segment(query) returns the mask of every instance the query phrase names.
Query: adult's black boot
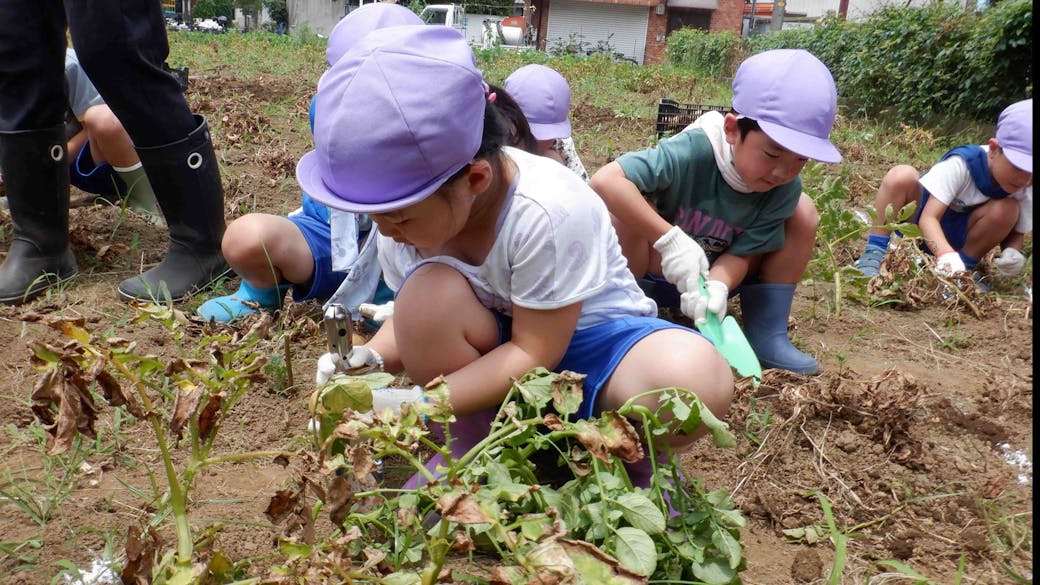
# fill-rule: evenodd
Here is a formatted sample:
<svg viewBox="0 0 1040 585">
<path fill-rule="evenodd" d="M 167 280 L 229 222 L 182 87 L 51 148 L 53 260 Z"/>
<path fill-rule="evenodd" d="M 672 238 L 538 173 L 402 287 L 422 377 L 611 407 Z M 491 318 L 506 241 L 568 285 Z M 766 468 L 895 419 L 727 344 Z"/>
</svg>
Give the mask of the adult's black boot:
<svg viewBox="0 0 1040 585">
<path fill-rule="evenodd" d="M 197 127 L 184 139 L 163 146 L 143 148 L 137 150 L 168 226 L 169 242 L 166 256 L 160 264 L 139 275 L 123 281 L 118 288 L 119 295 L 128 300 L 178 301 L 208 287 L 229 271 L 221 252 L 221 241 L 225 227 L 223 193 L 218 166 L 205 118 L 196 114 Z"/>
<path fill-rule="evenodd" d="M 76 260 L 69 247 L 68 226 L 69 176 L 65 134 L 63 125 L 46 129 L 0 133 L 0 160 L 13 227 L 11 244 L 0 270 L 0 302 L 14 305 L 26 303 L 46 291 L 49 287 L 65 282 L 77 274 Z"/>
</svg>

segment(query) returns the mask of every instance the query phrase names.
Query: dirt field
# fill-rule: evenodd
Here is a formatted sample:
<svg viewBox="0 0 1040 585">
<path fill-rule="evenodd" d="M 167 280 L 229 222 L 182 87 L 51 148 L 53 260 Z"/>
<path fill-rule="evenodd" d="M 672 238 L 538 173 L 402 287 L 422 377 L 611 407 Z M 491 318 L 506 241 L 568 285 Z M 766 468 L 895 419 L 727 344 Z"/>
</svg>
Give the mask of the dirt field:
<svg viewBox="0 0 1040 585">
<path fill-rule="evenodd" d="M 748 566 L 742 578 L 750 584 L 824 583 L 836 559 L 820 497 L 830 504 L 837 529 L 849 537 L 840 583 L 913 582 L 884 561 L 897 561 L 936 583 L 1023 583 L 1032 581 L 1032 304 L 1020 290 L 973 300 L 981 319 L 966 307 L 928 301 L 913 311 L 845 302 L 837 316 L 830 311 L 831 284 L 816 282 L 799 287 L 791 336 L 822 363 L 823 373 L 809 379 L 770 371 L 759 389 L 744 385 L 727 419 L 739 437 L 737 450 L 721 451 L 703 442 L 683 459 L 690 475 L 729 489 L 749 522 L 742 535 Z M 148 518 L 154 507 L 150 477 L 161 474 L 154 438 L 146 424 L 119 425 L 108 406 L 100 408 L 97 442 L 68 468 L 42 456 L 43 434 L 30 409 L 30 393 L 37 379 L 26 342 L 36 339 L 60 342 L 60 335 L 34 319 L 41 313 L 83 317 L 92 332 L 136 341 L 140 349 L 164 358 L 184 354 L 209 330 L 200 323 L 184 323 L 179 341 L 151 322 L 135 323 L 136 312 L 117 299 L 115 285 L 162 258 L 166 235 L 133 215 L 124 217 L 113 207 L 85 206 L 71 210 L 72 241 L 82 273 L 74 284 L 25 307 L 0 309 L 0 354 L 4 355 L 0 397 L 0 583 L 51 583 L 70 564 L 88 571 L 94 559 L 123 550 L 127 527 Z M 292 176 L 297 158 L 309 148 L 305 119 L 314 80 L 287 77 L 260 81 L 225 72 L 194 78 L 188 96 L 194 107 L 210 118 L 222 164 L 229 220 L 251 209 L 284 215 L 298 205 L 299 193 Z M 222 464 L 201 473 L 189 508 L 197 532 L 220 525 L 217 544 L 231 560 L 251 559 L 250 576 L 261 576 L 274 559 L 276 531 L 264 514 L 269 498 L 291 480 L 283 467 L 265 458 L 261 463 Z M 256 386 L 224 422 L 218 453 L 290 449 L 306 440 L 307 400 L 316 359 L 323 349 L 317 304 L 291 305 L 278 319 L 302 329 L 290 362 L 297 387 L 284 390 L 269 380 Z M 576 134 L 606 127 L 618 152 L 642 147 L 655 120 L 618 119 L 609 111 L 578 103 L 573 120 Z M 845 150 L 861 179 L 852 189 L 859 206 L 880 177 L 879 169 L 858 144 Z M 297 116 L 269 118 L 263 106 L 274 101 L 295 100 Z M 590 173 L 608 161 L 609 153 L 581 153 Z M 10 242 L 10 217 L 0 213 L 4 251 Z M 24 507 L 26 501 L 50 511 L 43 518 Z M 168 544 L 173 538 L 167 521 L 160 532 Z M 245 332 L 254 322 L 249 319 L 232 329 Z M 266 136 L 263 141 L 242 139 L 251 133 Z M 201 297 L 180 308 L 193 310 Z"/>
</svg>

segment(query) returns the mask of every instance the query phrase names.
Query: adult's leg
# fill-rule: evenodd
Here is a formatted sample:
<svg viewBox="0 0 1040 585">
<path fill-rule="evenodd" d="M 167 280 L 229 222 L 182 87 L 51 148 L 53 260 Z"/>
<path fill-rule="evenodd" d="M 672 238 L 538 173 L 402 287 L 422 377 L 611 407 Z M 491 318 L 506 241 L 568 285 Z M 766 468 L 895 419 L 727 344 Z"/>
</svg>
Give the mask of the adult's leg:
<svg viewBox="0 0 1040 585">
<path fill-rule="evenodd" d="M 0 303 L 20 304 L 44 292 L 50 286 L 76 275 L 76 263 L 68 245 L 68 213 L 69 181 L 67 151 L 63 122 L 65 98 L 63 65 L 65 17 L 60 4 L 27 0 L 0 0 L 0 172 L 3 176 L 13 225 L 13 240 L 0 271 Z"/>
<path fill-rule="evenodd" d="M 126 2 L 119 0 L 65 0 L 73 40 L 81 65 L 133 140 L 169 227 L 170 240 L 166 257 L 159 265 L 120 284 L 118 293 L 126 299 L 166 299 L 177 301 L 208 285 L 228 271 L 219 247 L 224 228 L 223 194 L 218 166 L 205 118 L 191 113 L 176 81 L 160 68 L 168 55 L 168 45 L 161 7 L 153 2 Z"/>
</svg>

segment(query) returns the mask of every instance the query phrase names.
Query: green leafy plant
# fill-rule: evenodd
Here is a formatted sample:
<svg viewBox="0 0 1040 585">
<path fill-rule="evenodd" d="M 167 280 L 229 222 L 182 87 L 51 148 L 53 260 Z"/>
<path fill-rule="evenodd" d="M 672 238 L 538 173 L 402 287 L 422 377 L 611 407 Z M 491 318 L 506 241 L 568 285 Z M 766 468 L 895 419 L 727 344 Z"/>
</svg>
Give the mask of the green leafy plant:
<svg viewBox="0 0 1040 585">
<path fill-rule="evenodd" d="M 214 576 L 220 555 L 213 552 L 208 562 L 196 562 L 193 552 L 207 540 L 205 536 L 196 542 L 189 523 L 187 505 L 189 494 L 201 469 L 208 465 L 283 455 L 279 452 L 256 452 L 211 456 L 218 431 L 228 410 L 244 396 L 250 385 L 261 379 L 266 359 L 256 346 L 261 338 L 258 326 L 243 337 L 227 334 L 205 336 L 200 340 L 196 358 L 176 357 L 165 363 L 156 357 L 137 353 L 136 343 L 117 338 L 99 339 L 87 330 L 83 319 L 47 317 L 45 323 L 63 334 L 67 340 L 58 346 L 39 341 L 32 341 L 33 361 L 41 375 L 32 393 L 33 411 L 48 433 L 46 449 L 51 458 L 67 452 L 76 445 L 80 434 L 93 438 L 99 410 L 93 389 L 112 407 L 121 408 L 151 425 L 162 460 L 166 492 L 157 503 L 153 524 L 172 515 L 177 539 L 175 550 L 162 552 L 155 526 L 130 527 L 127 542 L 127 558 L 122 574 L 123 581 L 132 582 L 140 578 L 156 583 L 177 584 L 195 582 L 204 575 Z M 176 340 L 185 318 L 171 307 L 151 304 L 140 306 L 137 321 L 151 320 L 163 323 Z M 186 451 L 179 467 L 174 461 L 173 451 L 182 448 Z"/>
<path fill-rule="evenodd" d="M 426 385 L 426 403 L 404 407 L 398 417 L 388 411 L 359 415 L 371 408 L 371 390 L 391 382 L 386 374 L 334 377 L 311 401 L 318 422 L 318 473 L 302 473 L 296 489 L 278 493 L 267 510 L 272 519 L 296 530 L 282 542 L 288 560 L 276 570 L 285 583 L 321 575 L 383 583 L 435 583 L 442 573 L 449 555 L 479 550 L 497 555 L 502 564 L 494 569 L 497 582 L 530 582 L 548 574 L 564 580 L 581 576 L 588 582 L 639 583 L 648 578 L 711 583 L 737 583 L 745 564 L 738 534 L 745 521 L 724 490 L 707 491 L 701 482 L 687 480 L 674 453 L 658 453 L 653 446 L 665 432 L 693 433 L 704 427 L 718 446 L 733 446 L 735 437 L 689 390 L 665 388 L 632 399 L 617 411 L 586 420 L 570 420 L 580 406 L 582 375 L 566 372 L 557 375 L 539 367 L 515 381 L 485 439 L 456 460 L 448 449 L 454 417 L 447 407 L 447 386 L 441 378 Z M 372 459 L 391 456 L 407 461 L 426 481 L 417 489 L 392 489 L 371 483 Z M 326 509 L 335 525 L 343 527 L 336 538 L 316 543 L 312 531 L 316 510 Z M 654 472 L 649 487 L 634 487 L 624 465 L 648 457 Z M 444 458 L 435 476 L 416 455 L 421 447 Z M 541 484 L 540 454 L 548 454 L 556 484 Z M 444 425 L 444 444 L 431 438 L 426 422 Z M 635 402 L 649 395 L 656 396 L 661 406 L 655 413 Z"/>
</svg>

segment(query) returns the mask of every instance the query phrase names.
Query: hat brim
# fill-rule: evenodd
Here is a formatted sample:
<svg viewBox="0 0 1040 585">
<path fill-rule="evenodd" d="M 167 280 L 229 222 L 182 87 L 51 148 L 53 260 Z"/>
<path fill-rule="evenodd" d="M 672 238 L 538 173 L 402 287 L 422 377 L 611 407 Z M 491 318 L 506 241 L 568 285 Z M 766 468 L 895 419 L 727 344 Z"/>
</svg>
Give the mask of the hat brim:
<svg viewBox="0 0 1040 585">
<path fill-rule="evenodd" d="M 570 137 L 572 132 L 569 120 L 566 119 L 561 122 L 548 124 L 536 123 L 529 123 L 532 133 L 537 140 L 561 139 Z"/>
<path fill-rule="evenodd" d="M 417 192 L 406 196 L 383 202 L 374 203 L 353 201 L 341 197 L 328 188 L 322 178 L 320 155 L 315 151 L 311 151 L 303 155 L 297 164 L 296 171 L 297 180 L 304 192 L 313 199 L 329 207 L 340 210 L 357 213 L 385 213 L 404 208 L 421 201 L 433 193 L 467 163 L 445 173 Z"/>
<path fill-rule="evenodd" d="M 771 122 L 757 120 L 762 131 L 781 146 L 801 156 L 826 163 L 836 163 L 842 161 L 842 156 L 835 146 L 827 139 L 793 130 Z"/>
<path fill-rule="evenodd" d="M 1012 165 L 1021 170 L 1032 174 L 1032 155 L 1006 148 L 1002 148 L 1003 152 L 1006 158 L 1010 161 Z"/>
</svg>

